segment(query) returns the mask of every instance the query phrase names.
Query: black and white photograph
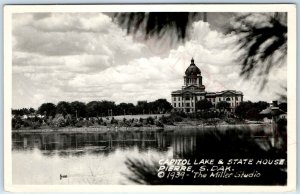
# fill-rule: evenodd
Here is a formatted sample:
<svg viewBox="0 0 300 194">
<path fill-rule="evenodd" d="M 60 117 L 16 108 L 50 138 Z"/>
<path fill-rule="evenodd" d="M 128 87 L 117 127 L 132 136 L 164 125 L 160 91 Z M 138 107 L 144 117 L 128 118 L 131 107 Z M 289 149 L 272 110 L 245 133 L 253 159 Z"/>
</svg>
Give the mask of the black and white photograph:
<svg viewBox="0 0 300 194">
<path fill-rule="evenodd" d="M 267 188 L 286 191 L 295 189 L 296 119 L 296 73 L 296 38 L 295 33 L 296 9 L 294 5 L 254 5 L 245 5 L 72 5 L 53 6 L 49 5 L 6 6 L 4 18 L 5 42 L 5 139 L 5 184 L 8 191 L 33 191 L 37 188 L 47 191 L 53 186 L 69 190 L 107 186 L 107 190 L 114 190 L 120 186 L 178 186 L 179 190 L 192 187 L 195 191 L 203 186 L 214 191 L 237 187 L 260 189 Z"/>
</svg>

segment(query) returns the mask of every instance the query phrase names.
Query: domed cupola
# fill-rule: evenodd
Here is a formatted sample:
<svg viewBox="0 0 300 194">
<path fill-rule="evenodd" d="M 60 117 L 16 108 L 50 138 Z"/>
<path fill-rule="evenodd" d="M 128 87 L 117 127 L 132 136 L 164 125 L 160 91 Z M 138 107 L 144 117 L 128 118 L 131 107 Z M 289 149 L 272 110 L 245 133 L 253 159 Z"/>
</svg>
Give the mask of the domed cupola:
<svg viewBox="0 0 300 194">
<path fill-rule="evenodd" d="M 190 66 L 186 69 L 185 74 L 187 76 L 198 76 L 196 75 L 201 74 L 201 72 L 199 68 L 195 65 L 194 60 L 192 57 Z"/>
<path fill-rule="evenodd" d="M 202 78 L 200 69 L 195 65 L 194 60 L 192 57 L 190 66 L 186 69 L 184 79 L 184 88 L 196 88 L 201 91 L 203 91 L 205 90 L 205 86 L 202 83 Z"/>
</svg>

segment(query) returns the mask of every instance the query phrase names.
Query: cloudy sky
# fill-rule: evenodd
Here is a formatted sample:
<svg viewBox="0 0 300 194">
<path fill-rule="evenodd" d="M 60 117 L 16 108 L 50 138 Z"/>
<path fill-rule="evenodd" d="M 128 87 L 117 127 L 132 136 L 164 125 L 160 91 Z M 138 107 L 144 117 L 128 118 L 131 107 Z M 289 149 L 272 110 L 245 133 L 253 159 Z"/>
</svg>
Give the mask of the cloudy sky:
<svg viewBox="0 0 300 194">
<path fill-rule="evenodd" d="M 237 55 L 236 50 L 236 38 L 230 34 L 223 34 L 223 23 L 229 23 L 233 14 L 212 13 L 208 15 L 208 23 L 201 21 L 194 22 L 185 43 L 174 43 L 172 36 L 166 36 L 160 40 L 153 38 L 145 40 L 139 35 L 128 35 L 125 30 L 116 24 L 109 15 L 101 13 L 23 13 L 13 15 L 13 62 L 13 108 L 32 107 L 36 108 L 45 102 L 73 101 L 77 100 L 87 102 L 94 100 L 111 100 L 117 103 L 124 102 L 130 102 L 135 103 L 140 100 L 146 100 L 151 101 L 160 98 L 170 99 L 171 91 L 180 89 L 183 84 L 183 77 L 185 69 L 189 66 L 192 56 L 202 73 L 203 81 L 207 91 L 213 92 L 230 89 L 243 91 L 245 100 L 255 101 L 262 100 L 269 101 L 273 100 L 286 84 L 286 66 L 274 69 L 270 75 L 268 84 L 264 90 L 260 91 L 255 78 L 248 80 L 244 80 L 239 76 L 240 68 L 235 61 Z"/>
</svg>

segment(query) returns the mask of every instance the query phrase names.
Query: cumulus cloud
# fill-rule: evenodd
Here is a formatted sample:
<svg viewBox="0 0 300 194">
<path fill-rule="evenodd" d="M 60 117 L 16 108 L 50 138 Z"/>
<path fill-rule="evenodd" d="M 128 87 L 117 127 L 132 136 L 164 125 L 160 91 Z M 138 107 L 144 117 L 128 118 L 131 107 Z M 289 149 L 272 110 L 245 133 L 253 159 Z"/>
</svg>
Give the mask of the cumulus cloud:
<svg viewBox="0 0 300 194">
<path fill-rule="evenodd" d="M 143 44 L 137 43 L 134 42 L 131 36 L 127 36 L 125 32 L 112 22 L 111 18 L 103 14 L 97 14 L 53 13 L 43 17 L 43 19 L 35 20 L 35 14 L 15 14 L 13 17 L 13 34 L 15 41 L 13 49 L 14 51 L 38 54 L 46 56 L 55 56 L 80 55 L 84 54 L 91 55 L 106 55 L 112 58 L 116 58 L 115 62 L 126 62 L 129 57 L 141 55 L 146 52 Z M 120 58 L 123 60 L 118 60 Z"/>
<path fill-rule="evenodd" d="M 73 101 L 77 100 L 86 102 L 94 100 L 112 100 L 118 102 L 131 102 L 135 103 L 139 100 L 154 100 L 160 98 L 166 98 L 170 100 L 171 91 L 180 89 L 183 83 L 184 70 L 189 66 L 192 56 L 202 73 L 203 81 L 207 91 L 217 91 L 229 89 L 240 90 L 244 93 L 245 99 L 254 100 L 272 100 L 282 84 L 286 83 L 286 67 L 278 68 L 269 78 L 269 85 L 260 93 L 254 80 L 244 80 L 239 76 L 240 68 L 235 62 L 236 56 L 236 37 L 215 30 L 207 23 L 200 21 L 194 23 L 191 30 L 190 39 L 183 44 L 175 46 L 168 46 L 168 42 L 164 44 L 153 39 L 147 40 L 137 40 L 115 24 L 109 16 L 99 13 L 42 13 L 37 14 L 15 14 L 13 19 L 13 108 L 32 106 L 36 108 L 43 102 Z"/>
</svg>

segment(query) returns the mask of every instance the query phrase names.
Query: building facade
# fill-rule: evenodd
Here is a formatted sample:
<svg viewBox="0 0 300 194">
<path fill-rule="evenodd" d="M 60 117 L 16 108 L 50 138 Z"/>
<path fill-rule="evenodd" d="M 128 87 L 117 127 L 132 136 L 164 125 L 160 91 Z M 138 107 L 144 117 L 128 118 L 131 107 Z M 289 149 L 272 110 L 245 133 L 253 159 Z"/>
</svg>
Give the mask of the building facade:
<svg viewBox="0 0 300 194">
<path fill-rule="evenodd" d="M 205 87 L 202 83 L 202 78 L 200 69 L 196 65 L 192 58 L 190 66 L 186 69 L 184 79 L 184 85 L 181 90 L 174 91 L 171 93 L 172 101 L 172 105 L 175 111 L 182 111 L 187 113 L 196 111 L 196 102 L 205 99 L 211 102 L 214 108 L 216 108 L 217 103 L 222 101 L 226 101 L 230 106 L 229 110 L 233 113 L 235 109 L 243 100 L 243 93 L 239 91 L 233 90 L 228 90 L 217 92 L 209 92 L 205 91 Z"/>
</svg>

